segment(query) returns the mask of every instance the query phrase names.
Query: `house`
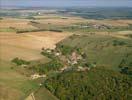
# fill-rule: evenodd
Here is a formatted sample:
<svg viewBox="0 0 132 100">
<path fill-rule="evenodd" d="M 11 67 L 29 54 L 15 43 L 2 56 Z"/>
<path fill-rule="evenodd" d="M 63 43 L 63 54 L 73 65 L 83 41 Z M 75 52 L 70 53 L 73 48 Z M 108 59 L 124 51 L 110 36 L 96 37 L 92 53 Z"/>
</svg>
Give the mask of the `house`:
<svg viewBox="0 0 132 100">
<path fill-rule="evenodd" d="M 82 59 L 82 56 L 76 53 L 77 52 L 72 52 L 71 56 L 71 60 L 70 58 L 72 64 L 77 64 L 78 62 L 78 60 Z"/>
<path fill-rule="evenodd" d="M 79 66 L 77 70 L 78 71 L 86 71 L 91 69 L 88 67 L 83 67 Z"/>
<path fill-rule="evenodd" d="M 53 51 L 49 49 L 46 49 L 47 54 L 48 53 L 51 53 Z"/>
<path fill-rule="evenodd" d="M 60 69 L 61 72 L 67 69 L 67 66 L 64 67 Z"/>
<path fill-rule="evenodd" d="M 44 78 L 47 76 L 45 75 L 40 75 L 36 73 L 36 74 L 31 75 L 31 79 Z"/>
<path fill-rule="evenodd" d="M 58 52 L 57 53 L 56 51 L 55 56 L 60 56 L 62 54 Z"/>
<path fill-rule="evenodd" d="M 77 56 L 76 52 L 72 52 L 71 59 L 72 60 L 74 61 L 77 60 Z"/>
</svg>

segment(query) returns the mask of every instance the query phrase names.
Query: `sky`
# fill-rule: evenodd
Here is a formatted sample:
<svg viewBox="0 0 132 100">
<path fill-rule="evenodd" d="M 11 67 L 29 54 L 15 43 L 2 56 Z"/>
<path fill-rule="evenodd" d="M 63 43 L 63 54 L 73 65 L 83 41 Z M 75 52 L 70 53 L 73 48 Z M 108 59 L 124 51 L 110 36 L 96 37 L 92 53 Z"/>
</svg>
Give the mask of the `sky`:
<svg viewBox="0 0 132 100">
<path fill-rule="evenodd" d="M 31 7 L 29 6 L 36 7 L 67 7 L 78 6 L 85 7 L 83 6 L 90 7 L 94 6 L 105 7 L 103 6 L 110 7 L 132 7 L 132 0 L 0 0 L 0 6 L 24 6 Z"/>
</svg>

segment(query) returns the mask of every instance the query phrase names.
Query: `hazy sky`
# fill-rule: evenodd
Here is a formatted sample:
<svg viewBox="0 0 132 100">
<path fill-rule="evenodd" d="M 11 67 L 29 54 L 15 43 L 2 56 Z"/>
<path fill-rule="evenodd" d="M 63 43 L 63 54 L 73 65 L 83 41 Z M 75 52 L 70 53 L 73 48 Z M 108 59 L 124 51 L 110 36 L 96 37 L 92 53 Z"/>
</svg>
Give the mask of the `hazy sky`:
<svg viewBox="0 0 132 100">
<path fill-rule="evenodd" d="M 41 6 L 45 7 L 47 6 L 56 7 L 71 6 L 88 6 L 86 7 L 95 6 L 113 6 L 117 7 L 121 6 L 126 7 L 132 7 L 132 0 L 0 0 L 0 6 L 6 6 L 4 5 L 8 6 L 6 5 L 11 6 L 37 6 L 37 7 Z"/>
</svg>

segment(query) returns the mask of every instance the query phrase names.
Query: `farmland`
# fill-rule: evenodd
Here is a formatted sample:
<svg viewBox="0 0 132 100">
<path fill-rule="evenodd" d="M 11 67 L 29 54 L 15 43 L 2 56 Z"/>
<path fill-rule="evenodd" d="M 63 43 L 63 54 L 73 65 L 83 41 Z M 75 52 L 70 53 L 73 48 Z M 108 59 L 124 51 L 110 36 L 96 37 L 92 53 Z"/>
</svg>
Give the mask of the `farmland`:
<svg viewBox="0 0 132 100">
<path fill-rule="evenodd" d="M 17 65 L 15 65 L 11 63 L 11 60 L 17 57 L 29 61 L 38 61 L 47 62 L 48 60 L 48 58 L 40 54 L 42 48 L 48 48 L 53 49 L 55 48 L 55 44 L 65 38 L 71 34 L 67 32 L 63 33 L 46 31 L 36 32 L 31 32 L 20 34 L 15 33 L 19 30 L 36 30 L 37 28 L 27 23 L 30 21 L 21 19 L 13 18 L 3 18 L 5 19 L 1 20 L 0 27 L 0 70 L 0 88 L 2 92 L 0 94 L 0 98 L 2 98 L 8 100 L 17 100 L 23 98 L 24 98 L 32 91 L 39 86 L 34 82 L 24 75 L 20 74 L 24 71 L 21 69 L 16 69 L 12 70 L 11 68 Z M 14 99 L 13 95 L 17 96 Z M 8 91 L 8 95 L 7 93 Z"/>
<path fill-rule="evenodd" d="M 21 100 L 25 99 L 28 100 L 32 99 L 32 95 L 36 100 L 77 100 L 84 100 L 89 97 L 91 100 L 99 98 L 100 100 L 105 99 L 111 100 L 112 99 L 119 99 L 129 100 L 131 97 L 131 90 L 132 60 L 132 24 L 131 15 L 127 12 L 126 16 L 120 13 L 113 15 L 108 15 L 105 10 L 97 11 L 94 8 L 95 12 L 91 15 L 87 15 L 82 11 L 78 9 L 66 9 L 63 11 L 59 10 L 61 9 L 55 10 L 50 9 L 46 10 L 24 10 L 20 9 L 15 11 L 9 10 L 1 10 L 0 29 L 0 92 L 0 99 L 7 100 Z M 99 11 L 104 16 L 98 16 Z M 122 13 L 126 13 L 125 9 Z M 96 14 L 98 18 L 94 18 Z"/>
</svg>

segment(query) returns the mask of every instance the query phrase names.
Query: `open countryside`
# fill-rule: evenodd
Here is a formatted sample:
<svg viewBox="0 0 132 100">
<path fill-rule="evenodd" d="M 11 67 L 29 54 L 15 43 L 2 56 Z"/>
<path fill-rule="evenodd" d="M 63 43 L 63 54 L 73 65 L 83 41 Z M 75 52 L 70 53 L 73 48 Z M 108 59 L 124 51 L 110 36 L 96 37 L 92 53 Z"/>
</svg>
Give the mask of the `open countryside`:
<svg viewBox="0 0 132 100">
<path fill-rule="evenodd" d="M 9 7 L 0 9 L 0 100 L 131 100 L 132 88 L 131 78 L 132 74 L 132 9 L 128 7 L 124 8 L 120 7 L 119 8 L 97 7 L 92 8 L 82 7 L 69 8 L 65 7 L 52 8 L 48 7 L 18 7 L 12 8 Z"/>
</svg>

